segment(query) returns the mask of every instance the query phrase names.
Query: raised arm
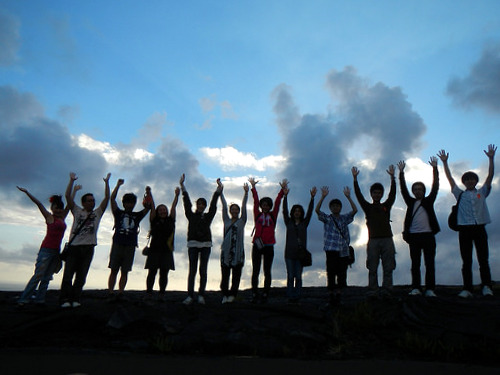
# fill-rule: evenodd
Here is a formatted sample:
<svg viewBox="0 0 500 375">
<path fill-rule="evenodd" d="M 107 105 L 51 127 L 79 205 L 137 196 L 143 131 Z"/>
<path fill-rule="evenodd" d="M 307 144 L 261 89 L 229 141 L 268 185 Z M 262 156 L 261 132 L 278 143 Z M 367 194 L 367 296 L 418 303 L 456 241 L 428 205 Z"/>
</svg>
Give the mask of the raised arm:
<svg viewBox="0 0 500 375">
<path fill-rule="evenodd" d="M 217 202 L 220 194 L 222 193 L 223 189 L 223 185 L 219 177 L 216 182 L 217 183 L 217 187 L 214 193 L 210 202 L 209 211 L 208 209 L 207 215 L 210 219 L 211 220 L 215 216 L 217 209 Z"/>
<path fill-rule="evenodd" d="M 362 207 L 362 208 L 368 204 L 360 190 L 358 181 L 359 169 L 354 166 L 351 168 L 351 172 L 353 177 L 353 182 L 355 194 L 358 201 Z"/>
<path fill-rule="evenodd" d="M 288 200 L 287 198 L 289 191 L 288 187 L 284 187 L 286 188 L 282 189 L 283 193 L 283 218 L 286 226 L 287 225 L 289 224 L 290 218 L 288 208 Z"/>
<path fill-rule="evenodd" d="M 249 185 L 246 183 L 243 184 L 244 193 L 241 209 L 241 218 L 245 223 L 247 219 L 247 205 L 248 199 Z"/>
<path fill-rule="evenodd" d="M 311 196 L 307 211 L 306 213 L 305 220 L 306 225 L 308 225 L 311 219 L 314 207 L 314 199 L 317 191 L 316 187 L 312 187 L 310 191 L 310 196 Z"/>
<path fill-rule="evenodd" d="M 315 212 L 319 215 L 321 211 L 321 207 L 324 200 L 329 193 L 329 189 L 328 186 L 324 186 L 322 187 L 321 188 L 321 197 L 317 205 L 316 204 Z"/>
<path fill-rule="evenodd" d="M 489 146 L 488 144 L 488 150 L 484 150 L 484 152 L 488 158 L 489 160 L 489 168 L 487 177 L 485 181 L 484 185 L 491 187 L 492 180 L 494 175 L 494 158 L 497 148 L 494 144 L 490 144 Z"/>
<path fill-rule="evenodd" d="M 396 197 L 396 193 L 395 172 L 395 168 L 392 164 L 388 167 L 387 172 L 390 176 L 390 189 L 387 200 L 384 203 L 392 207 L 395 201 Z"/>
<path fill-rule="evenodd" d="M 433 181 L 431 191 L 429 195 L 431 199 L 435 199 L 437 196 L 439 188 L 439 176 L 438 165 L 438 161 L 437 157 L 433 156 L 431 156 L 429 162 L 433 169 Z"/>
<path fill-rule="evenodd" d="M 48 221 L 52 218 L 52 222 L 53 220 L 52 215 L 37 198 L 32 195 L 27 189 L 17 186 L 17 187 L 20 191 L 25 193 L 30 199 L 33 203 L 35 203 L 43 216 L 45 218 L 46 222 L 50 224 Z"/>
<path fill-rule="evenodd" d="M 452 176 L 448 163 L 449 154 L 443 149 L 439 151 L 437 155 L 441 160 L 443 164 L 443 167 L 445 171 L 445 174 L 449 182 L 452 192 L 456 184 L 456 183 Z"/>
<path fill-rule="evenodd" d="M 220 196 L 221 201 L 222 205 L 222 212 L 223 222 L 229 220 L 229 215 L 227 203 L 222 189 Z"/>
<path fill-rule="evenodd" d="M 110 193 L 109 180 L 111 176 L 111 173 L 108 173 L 106 177 L 103 178 L 104 184 L 105 182 L 104 194 L 104 198 L 99 207 L 102 212 L 103 212 L 106 210 L 110 197 Z"/>
<path fill-rule="evenodd" d="M 256 188 L 256 184 L 260 181 L 256 181 L 254 177 L 250 177 L 248 180 L 251 186 L 252 195 L 253 199 L 253 208 L 254 220 L 255 220 L 259 217 L 260 213 L 259 197 Z"/>
<path fill-rule="evenodd" d="M 411 199 L 410 194 L 408 190 L 405 178 L 404 170 L 405 168 L 405 162 L 401 160 L 397 164 L 399 171 L 400 190 L 404 200 L 407 205 L 410 203 Z"/>
<path fill-rule="evenodd" d="M 115 212 L 118 208 L 117 204 L 116 199 L 118 192 L 119 188 L 124 184 L 124 179 L 118 179 L 117 183 L 111 194 L 111 197 L 110 197 L 112 212 Z"/>
<path fill-rule="evenodd" d="M 178 187 L 176 187 L 174 193 L 174 199 L 172 203 L 169 216 L 174 219 L 175 219 L 176 215 L 176 207 L 178 203 L 178 199 L 180 192 L 180 188 Z"/>
<path fill-rule="evenodd" d="M 351 193 L 350 188 L 346 186 L 343 191 L 343 192 L 345 196 L 349 202 L 351 206 L 352 212 L 352 216 L 354 216 L 358 211 L 358 209 L 351 197 Z"/>
<path fill-rule="evenodd" d="M 70 172 L 69 177 L 69 181 L 66 189 L 65 196 L 67 203 L 67 207 L 70 211 L 74 206 L 75 204 L 74 199 L 74 195 L 72 195 L 72 191 L 74 183 L 78 178 L 74 172 Z"/>
</svg>

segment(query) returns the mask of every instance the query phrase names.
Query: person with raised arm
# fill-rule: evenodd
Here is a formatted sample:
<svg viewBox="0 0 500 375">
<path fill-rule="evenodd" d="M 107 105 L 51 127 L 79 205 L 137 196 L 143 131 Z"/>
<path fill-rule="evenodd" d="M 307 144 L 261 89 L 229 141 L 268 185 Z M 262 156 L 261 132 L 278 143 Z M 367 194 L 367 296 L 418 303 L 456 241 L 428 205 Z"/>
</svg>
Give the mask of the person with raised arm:
<svg viewBox="0 0 500 375">
<path fill-rule="evenodd" d="M 410 255 L 411 261 L 412 289 L 409 294 L 414 296 L 422 294 L 421 285 L 421 259 L 423 254 L 426 269 L 425 278 L 425 290 L 424 295 L 427 297 L 436 297 L 435 290 L 435 267 L 436 245 L 435 235 L 441 230 L 434 209 L 434 203 L 437 197 L 439 186 L 438 160 L 433 155 L 429 162 L 433 170 L 433 181 L 431 191 L 429 195 L 425 197 L 426 189 L 425 184 L 419 181 L 412 184 L 411 188 L 414 198 L 410 195 L 406 183 L 404 171 L 406 165 L 403 160 L 398 163 L 401 194 L 407 206 L 407 209 L 404 222 L 403 237 L 405 241 L 409 244 Z"/>
<path fill-rule="evenodd" d="M 483 296 L 493 296 L 491 274 L 489 263 L 489 253 L 488 236 L 485 226 L 491 222 L 486 200 L 491 191 L 491 185 L 494 174 L 494 159 L 497 148 L 494 144 L 490 144 L 484 152 L 488 158 L 489 162 L 488 174 L 481 188 L 476 187 L 479 181 L 478 175 L 471 171 L 465 172 L 462 176 L 461 180 L 466 190 L 459 189 L 451 173 L 448 162 L 449 154 L 443 149 L 438 152 L 438 156 L 442 161 L 446 176 L 450 184 L 452 193 L 457 200 L 458 208 L 457 218 L 460 252 L 462 260 L 462 273 L 464 288 L 458 296 L 462 298 L 473 298 L 473 286 L 472 264 L 473 246 L 475 245 L 480 274 L 482 291 Z"/>
<path fill-rule="evenodd" d="M 332 307 L 341 304 L 341 294 L 347 285 L 347 273 L 349 253 L 350 235 L 348 225 L 353 222 L 354 217 L 358 210 L 357 207 L 351 197 L 351 192 L 349 187 L 345 187 L 343 192 L 351 206 L 351 211 L 346 214 L 341 214 L 342 206 L 340 199 L 332 199 L 329 203 L 329 208 L 332 213 L 328 215 L 320 210 L 324 200 L 329 193 L 329 189 L 326 185 L 321 188 L 321 197 L 315 209 L 319 220 L 324 223 L 324 245 L 323 249 L 326 256 L 327 288 L 329 292 L 329 303 Z"/>
<path fill-rule="evenodd" d="M 64 207 L 61 195 L 53 195 L 49 198 L 50 206 L 50 212 L 46 209 L 44 205 L 25 188 L 17 186 L 19 190 L 27 195 L 38 208 L 45 220 L 46 224 L 46 234 L 40 246 L 36 261 L 34 273 L 17 302 L 18 306 L 23 306 L 29 302 L 35 291 L 34 303 L 38 305 L 44 305 L 47 288 L 54 275 L 60 268 L 60 258 L 59 260 L 60 247 L 66 228 L 65 219 L 69 211 L 68 206 Z M 73 190 L 73 197 L 82 186 L 76 185 Z"/>
<path fill-rule="evenodd" d="M 128 279 L 128 274 L 132 269 L 136 248 L 138 244 L 138 240 L 139 226 L 141 221 L 147 214 L 151 208 L 151 203 L 145 203 L 143 210 L 134 212 L 133 210 L 137 202 L 137 196 L 132 193 L 125 193 L 122 198 L 123 210 L 118 207 L 116 200 L 119 188 L 124 184 L 124 180 L 119 178 L 110 198 L 112 212 L 114 219 L 114 234 L 112 240 L 112 246 L 110 251 L 109 262 L 110 274 L 108 280 L 108 290 L 109 294 L 112 299 L 122 299 L 123 295 Z M 119 271 L 120 275 L 118 294 L 114 296 L 114 289 Z"/>
<path fill-rule="evenodd" d="M 222 204 L 222 216 L 224 228 L 224 235 L 221 247 L 221 270 L 222 276 L 220 285 L 223 297 L 221 303 L 232 303 L 236 299 L 238 291 L 245 258 L 244 245 L 244 231 L 247 220 L 247 206 L 249 186 L 246 182 L 243 186 L 244 193 L 240 209 L 237 203 L 233 203 L 228 207 L 223 191 L 223 185 L 219 184 L 221 192 L 220 196 Z M 229 288 L 229 280 L 232 273 L 231 284 L 231 288 Z"/>
<path fill-rule="evenodd" d="M 107 207 L 110 196 L 109 179 L 111 175 L 109 172 L 103 179 L 104 183 L 104 198 L 98 207 L 95 210 L 95 199 L 92 193 L 85 193 L 81 198 L 82 208 L 75 203 L 71 193 L 74 183 L 78 178 L 75 173 L 71 172 L 69 182 L 65 194 L 69 209 L 71 210 L 74 219 L 70 235 L 71 244 L 65 262 L 60 295 L 60 303 L 62 308 L 75 307 L 81 306 L 80 298 L 93 257 L 95 248 L 97 244 L 97 232 L 101 218 Z"/>
<path fill-rule="evenodd" d="M 361 192 L 358 182 L 359 169 L 354 166 L 351 170 L 353 178 L 355 194 L 359 203 L 365 214 L 369 238 L 367 245 L 367 255 L 366 266 L 369 272 L 368 283 L 370 290 L 369 294 L 378 294 L 379 290 L 378 275 L 377 274 L 380 261 L 382 261 L 383 277 L 382 289 L 379 291 L 383 294 L 390 294 L 393 287 L 393 272 L 396 266 L 395 253 L 395 248 L 391 226 L 390 211 L 395 201 L 396 197 L 395 169 L 394 165 L 390 165 L 386 171 L 390 177 L 390 191 L 387 198 L 383 203 L 381 200 L 384 193 L 384 187 L 381 183 L 377 182 L 371 185 L 370 190 L 370 195 L 372 199 L 372 203 L 367 202 Z"/>
<path fill-rule="evenodd" d="M 211 251 L 212 243 L 211 231 L 210 227 L 217 210 L 217 201 L 221 191 L 220 179 L 217 179 L 218 186 L 213 194 L 208 212 L 204 213 L 208 202 L 203 198 L 198 198 L 196 202 L 196 208 L 193 213 L 191 199 L 184 185 L 185 179 L 184 173 L 180 179 L 180 187 L 182 192 L 185 215 L 188 221 L 187 243 L 189 260 L 188 287 L 188 297 L 182 302 L 186 305 L 190 305 L 194 300 L 194 291 L 195 279 L 197 271 L 198 261 L 200 261 L 199 274 L 200 272 L 200 282 L 197 300 L 199 304 L 205 304 L 205 292 L 207 281 L 207 275 L 208 263 Z"/>
<path fill-rule="evenodd" d="M 177 187 L 174 192 L 174 198 L 169 212 L 166 204 L 161 204 L 155 207 L 155 203 L 151 194 L 150 230 L 148 235 L 150 243 L 145 265 L 145 269 L 148 269 L 146 284 L 148 297 L 152 296 L 156 275 L 159 269 L 159 300 L 164 300 L 170 270 L 175 270 L 174 255 L 174 243 L 176 212 L 176 208 L 181 188 Z"/>
<path fill-rule="evenodd" d="M 301 262 L 301 253 L 307 250 L 307 229 L 311 219 L 314 207 L 314 199 L 317 190 L 316 187 L 311 188 L 310 193 L 310 201 L 308 207 L 307 213 L 305 213 L 303 206 L 298 204 L 293 205 L 290 212 L 288 206 L 288 199 L 289 188 L 286 186 L 282 189 L 284 194 L 283 203 L 283 217 L 286 228 L 286 238 L 284 255 L 287 273 L 287 295 L 289 303 L 296 303 L 300 300 L 302 289 L 302 278 L 303 266 Z"/>
<path fill-rule="evenodd" d="M 269 197 L 263 197 L 260 201 L 256 188 L 257 181 L 252 176 L 249 180 L 251 188 L 253 200 L 253 211 L 255 227 L 254 228 L 252 254 L 252 277 L 251 281 L 252 289 L 252 303 L 260 302 L 265 303 L 267 302 L 272 280 L 272 275 L 271 271 L 274 257 L 275 231 L 280 204 L 284 193 L 283 189 L 287 187 L 288 181 L 284 178 L 280 183 L 280 190 L 275 200 L 273 209 L 273 200 Z M 263 258 L 264 286 L 262 295 L 260 296 L 258 290 L 260 269 Z"/>
</svg>

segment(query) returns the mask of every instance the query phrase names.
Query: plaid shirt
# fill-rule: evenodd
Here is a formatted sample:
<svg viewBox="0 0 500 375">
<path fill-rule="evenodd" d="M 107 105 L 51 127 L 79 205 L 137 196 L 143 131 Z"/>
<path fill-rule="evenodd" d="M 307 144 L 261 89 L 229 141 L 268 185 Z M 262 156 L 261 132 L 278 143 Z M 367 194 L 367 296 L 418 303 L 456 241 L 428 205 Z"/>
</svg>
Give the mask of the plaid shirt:
<svg viewBox="0 0 500 375">
<path fill-rule="evenodd" d="M 349 256 L 349 251 L 348 249 L 350 241 L 348 226 L 353 220 L 354 216 L 352 212 L 342 215 L 337 218 L 334 218 L 333 214 L 328 215 L 321 211 L 318 215 L 318 219 L 324 223 L 324 251 L 339 251 L 341 257 Z M 340 227 L 341 233 L 339 230 Z"/>
</svg>

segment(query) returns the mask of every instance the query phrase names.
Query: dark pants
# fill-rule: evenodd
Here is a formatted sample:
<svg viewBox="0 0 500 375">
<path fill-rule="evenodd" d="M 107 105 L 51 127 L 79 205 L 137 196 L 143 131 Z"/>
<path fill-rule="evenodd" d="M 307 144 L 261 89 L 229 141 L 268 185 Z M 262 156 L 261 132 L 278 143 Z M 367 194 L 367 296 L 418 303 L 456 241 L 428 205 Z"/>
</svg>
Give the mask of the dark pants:
<svg viewBox="0 0 500 375">
<path fill-rule="evenodd" d="M 68 302 L 80 302 L 80 299 L 83 287 L 85 285 L 86 279 L 94 253 L 94 245 L 81 245 L 77 246 L 70 246 L 68 256 L 65 262 L 63 277 L 61 285 L 60 299 L 61 303 Z"/>
<path fill-rule="evenodd" d="M 200 258 L 200 263 L 199 270 L 200 278 L 199 295 L 204 296 L 207 282 L 207 273 L 208 263 L 211 251 L 212 248 L 206 247 L 204 248 L 188 248 L 189 262 L 188 287 L 188 296 L 193 297 L 194 293 L 195 277 L 196 277 L 198 262 L 198 258 Z"/>
<path fill-rule="evenodd" d="M 221 266 L 222 276 L 220 287 L 223 295 L 227 297 L 228 296 L 236 296 L 238 291 L 241 278 L 242 271 L 243 265 L 239 265 L 230 267 L 223 265 Z M 229 280 L 232 271 L 232 277 L 231 290 L 229 290 Z"/>
<path fill-rule="evenodd" d="M 164 267 L 166 268 L 160 268 L 159 271 L 159 289 L 160 293 L 161 293 L 165 292 L 168 282 L 168 280 L 169 268 Z M 149 269 L 146 281 L 147 291 L 152 293 L 153 289 L 155 280 L 158 269 L 159 268 L 155 268 L 153 269 Z"/>
<path fill-rule="evenodd" d="M 475 245 L 481 280 L 482 286 L 487 286 L 491 287 L 491 275 L 488 260 L 489 256 L 488 237 L 485 229 L 485 225 L 473 225 L 469 226 L 459 226 L 459 241 L 460 251 L 463 263 L 462 268 L 462 274 L 464 286 L 464 289 L 472 292 L 473 288 L 472 263 L 473 245 Z"/>
<path fill-rule="evenodd" d="M 327 287 L 330 292 L 343 288 L 347 286 L 347 268 L 348 266 L 347 261 L 348 257 L 340 257 L 340 253 L 337 251 L 325 251 L 326 257 L 327 283 Z"/>
<path fill-rule="evenodd" d="M 261 267 L 262 259 L 263 257 L 264 284 L 264 293 L 268 295 L 271 285 L 272 276 L 271 273 L 272 265 L 274 257 L 274 245 L 265 245 L 262 249 L 258 249 L 256 245 L 253 245 L 252 252 L 252 264 L 253 268 L 252 275 L 252 281 L 251 279 L 253 293 L 256 293 L 258 289 L 260 269 Z"/>
<path fill-rule="evenodd" d="M 412 261 L 411 271 L 412 277 L 412 289 L 421 289 L 421 270 L 420 272 L 422 253 L 423 251 L 424 261 L 426 269 L 425 278 L 425 284 L 426 290 L 435 290 L 435 267 L 436 245 L 435 236 L 431 233 L 410 233 L 408 241 L 409 245 L 411 261 Z"/>
</svg>

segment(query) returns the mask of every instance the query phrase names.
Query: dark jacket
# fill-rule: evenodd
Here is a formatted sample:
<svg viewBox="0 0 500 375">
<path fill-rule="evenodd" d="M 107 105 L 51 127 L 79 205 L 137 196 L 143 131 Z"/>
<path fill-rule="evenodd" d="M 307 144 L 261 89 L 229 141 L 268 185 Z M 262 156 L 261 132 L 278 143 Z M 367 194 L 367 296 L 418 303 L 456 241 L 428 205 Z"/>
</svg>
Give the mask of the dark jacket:
<svg viewBox="0 0 500 375">
<path fill-rule="evenodd" d="M 217 210 L 217 201 L 220 193 L 216 191 L 213 195 L 210 204 L 208 212 L 204 213 L 192 212 L 192 204 L 187 191 L 182 191 L 185 215 L 189 222 L 188 227 L 187 240 L 192 241 L 207 242 L 212 240 L 210 226 Z"/>
<path fill-rule="evenodd" d="M 433 206 L 438 194 L 439 186 L 439 175 L 437 167 L 433 167 L 433 182 L 430 194 L 422 199 L 421 206 L 427 213 L 429 219 L 429 223 L 433 234 L 440 232 L 440 227 Z M 408 233 L 413 219 L 413 212 L 414 206 L 417 200 L 413 197 L 411 197 L 407 188 L 405 179 L 404 172 L 400 172 L 399 176 L 401 193 L 407 206 L 407 210 L 404 222 L 404 232 Z"/>
</svg>

